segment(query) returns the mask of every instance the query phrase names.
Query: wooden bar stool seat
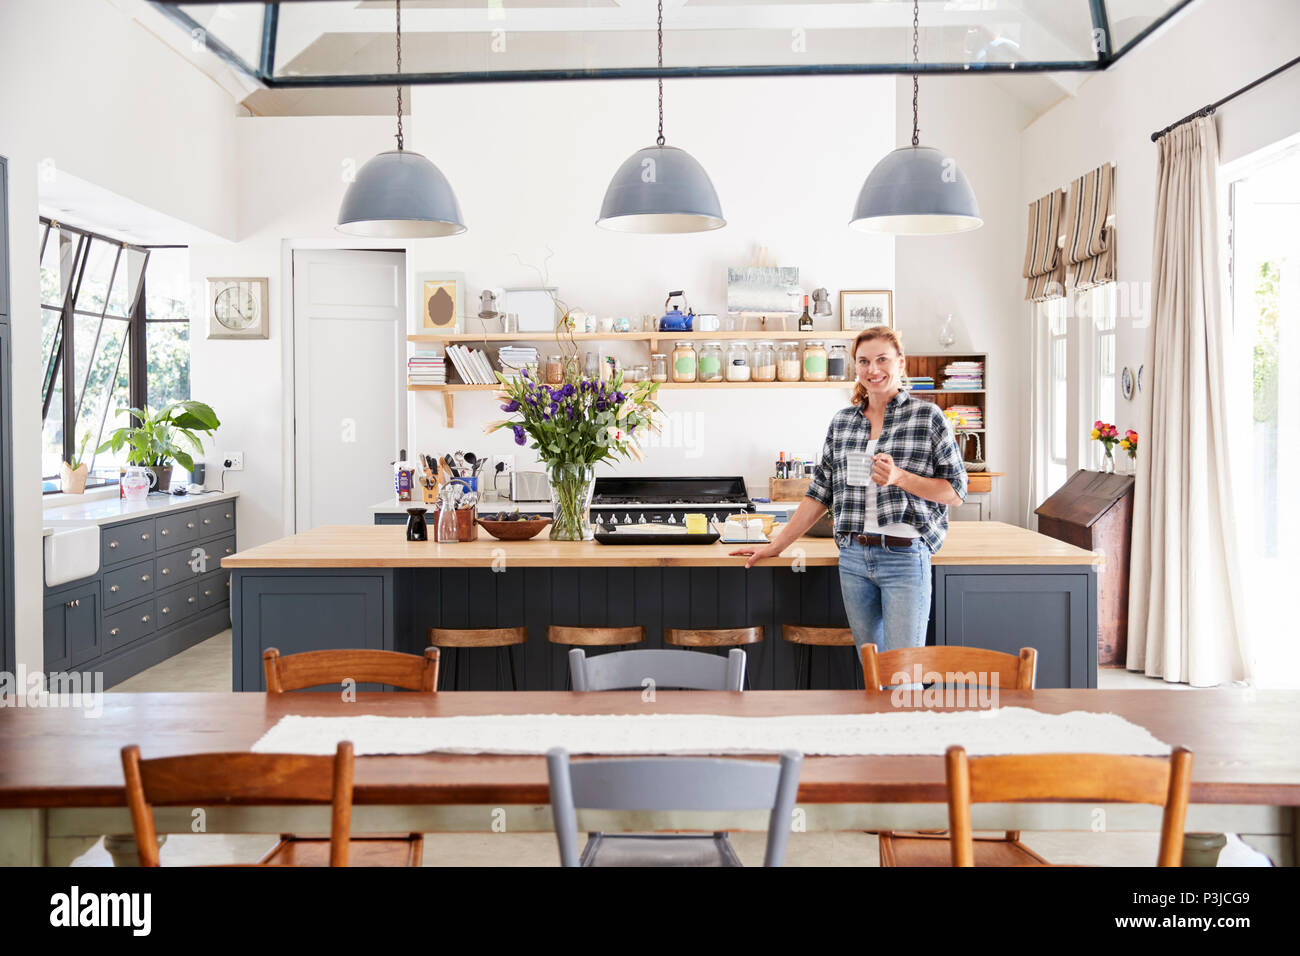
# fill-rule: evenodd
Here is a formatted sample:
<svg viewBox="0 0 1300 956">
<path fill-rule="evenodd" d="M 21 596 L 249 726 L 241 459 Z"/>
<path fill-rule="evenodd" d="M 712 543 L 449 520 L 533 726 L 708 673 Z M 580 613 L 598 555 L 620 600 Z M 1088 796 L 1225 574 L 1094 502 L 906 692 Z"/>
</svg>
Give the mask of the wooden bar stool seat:
<svg viewBox="0 0 1300 956">
<path fill-rule="evenodd" d="M 672 646 L 698 648 L 729 648 L 761 643 L 764 639 L 764 626 L 749 627 L 720 629 L 676 628 L 666 628 L 664 632 L 664 643 Z"/>
<path fill-rule="evenodd" d="M 793 624 L 782 624 L 781 631 L 783 640 L 795 647 L 795 686 L 807 689 L 812 689 L 812 647 L 854 647 L 853 633 L 850 628 L 799 625 Z M 855 665 L 854 675 L 858 670 Z"/>
<path fill-rule="evenodd" d="M 609 627 L 588 627 L 552 625 L 548 627 L 547 638 L 550 643 L 576 647 L 604 647 L 630 645 L 643 643 L 645 639 L 645 628 L 641 626 Z"/>
<path fill-rule="evenodd" d="M 510 689 L 517 690 L 517 684 L 514 660 L 510 650 L 515 646 L 526 644 L 528 639 L 527 627 L 520 626 L 500 628 L 429 628 L 429 643 L 436 647 L 456 649 L 457 653 L 452 670 L 453 690 L 459 690 L 460 655 L 463 650 L 498 649 L 497 670 L 497 684 L 501 687 L 501 659 L 503 655 L 508 668 Z"/>
</svg>

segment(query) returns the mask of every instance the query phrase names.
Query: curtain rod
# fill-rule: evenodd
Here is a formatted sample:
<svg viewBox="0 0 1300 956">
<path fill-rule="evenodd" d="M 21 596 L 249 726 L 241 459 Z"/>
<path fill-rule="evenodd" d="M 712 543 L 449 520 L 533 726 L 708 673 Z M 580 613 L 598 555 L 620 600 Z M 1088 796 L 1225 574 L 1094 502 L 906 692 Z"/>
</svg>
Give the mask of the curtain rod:
<svg viewBox="0 0 1300 956">
<path fill-rule="evenodd" d="M 1215 102 L 1208 105 L 1186 116 L 1161 130 L 1151 134 L 1151 139 L 1153 143 L 1174 129 L 1199 117 L 1212 115 L 1217 108 L 1232 100 L 1290 68 L 1300 64 L 1300 55 L 1267 74 L 1240 88 Z"/>
</svg>

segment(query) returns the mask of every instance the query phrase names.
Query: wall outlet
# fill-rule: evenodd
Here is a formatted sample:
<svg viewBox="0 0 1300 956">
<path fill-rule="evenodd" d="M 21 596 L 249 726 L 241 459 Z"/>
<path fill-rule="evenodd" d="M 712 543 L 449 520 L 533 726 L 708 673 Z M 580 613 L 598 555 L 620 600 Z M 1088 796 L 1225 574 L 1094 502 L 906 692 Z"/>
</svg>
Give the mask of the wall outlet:
<svg viewBox="0 0 1300 956">
<path fill-rule="evenodd" d="M 495 457 L 494 470 L 495 472 L 495 463 L 503 463 L 502 475 L 512 473 L 515 469 L 515 455 L 499 455 Z"/>
<path fill-rule="evenodd" d="M 242 452 L 226 452 L 222 458 L 222 465 L 224 470 L 229 471 L 242 471 L 244 467 Z"/>
</svg>

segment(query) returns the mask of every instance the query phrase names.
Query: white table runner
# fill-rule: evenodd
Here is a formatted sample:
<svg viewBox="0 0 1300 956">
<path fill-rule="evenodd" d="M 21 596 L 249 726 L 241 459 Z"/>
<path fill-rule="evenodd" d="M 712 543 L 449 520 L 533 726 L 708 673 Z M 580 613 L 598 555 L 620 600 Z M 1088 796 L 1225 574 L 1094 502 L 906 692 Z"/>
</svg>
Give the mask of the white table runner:
<svg viewBox="0 0 1300 956">
<path fill-rule="evenodd" d="M 960 743 L 970 754 L 1019 754 L 1065 752 L 1147 755 L 1167 755 L 1171 748 L 1144 728 L 1114 714 L 1076 711 L 1056 716 L 1014 706 L 980 711 L 794 715 L 765 717 L 682 714 L 574 715 L 554 714 L 489 715 L 434 718 L 361 715 L 350 717 L 285 716 L 253 745 L 254 752 L 331 755 L 341 740 L 351 740 L 357 755 L 448 753 L 542 754 L 556 745 L 576 754 L 732 754 L 773 753 L 789 749 L 808 755 L 942 755 L 948 746 Z"/>
</svg>

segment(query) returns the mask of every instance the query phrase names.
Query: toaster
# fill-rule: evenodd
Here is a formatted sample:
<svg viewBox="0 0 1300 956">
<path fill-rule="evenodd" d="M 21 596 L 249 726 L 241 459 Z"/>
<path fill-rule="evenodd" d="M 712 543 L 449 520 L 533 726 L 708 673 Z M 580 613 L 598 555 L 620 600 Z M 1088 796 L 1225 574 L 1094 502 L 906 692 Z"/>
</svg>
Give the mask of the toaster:
<svg viewBox="0 0 1300 956">
<path fill-rule="evenodd" d="M 550 491 L 549 482 L 544 472 L 512 471 L 509 477 L 508 496 L 510 500 L 519 502 L 550 501 Z"/>
</svg>

